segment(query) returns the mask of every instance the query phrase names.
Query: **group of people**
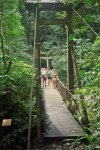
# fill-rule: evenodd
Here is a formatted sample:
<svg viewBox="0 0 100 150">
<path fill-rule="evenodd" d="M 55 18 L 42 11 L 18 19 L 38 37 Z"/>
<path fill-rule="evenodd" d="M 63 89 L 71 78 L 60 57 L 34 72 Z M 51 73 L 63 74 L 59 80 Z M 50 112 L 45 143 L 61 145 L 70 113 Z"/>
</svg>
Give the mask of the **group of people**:
<svg viewBox="0 0 100 150">
<path fill-rule="evenodd" d="M 47 70 L 46 68 L 42 68 L 41 71 L 42 82 L 43 86 L 47 86 L 48 84 L 48 86 L 53 83 L 54 88 L 56 88 L 56 87 L 58 76 L 57 72 L 56 72 L 53 70 Z"/>
</svg>

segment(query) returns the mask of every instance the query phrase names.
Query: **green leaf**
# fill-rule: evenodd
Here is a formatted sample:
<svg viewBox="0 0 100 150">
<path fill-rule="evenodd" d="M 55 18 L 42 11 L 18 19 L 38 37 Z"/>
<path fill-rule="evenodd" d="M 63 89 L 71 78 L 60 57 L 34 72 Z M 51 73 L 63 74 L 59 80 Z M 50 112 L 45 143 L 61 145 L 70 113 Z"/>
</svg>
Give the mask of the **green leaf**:
<svg viewBox="0 0 100 150">
<path fill-rule="evenodd" d="M 72 41 L 76 36 L 74 34 L 70 34 L 69 37 L 69 41 Z"/>
<path fill-rule="evenodd" d="M 86 21 L 91 22 L 93 22 L 94 19 L 93 18 L 91 15 L 87 15 L 86 17 Z"/>
<path fill-rule="evenodd" d="M 84 2 L 87 6 L 91 6 L 93 4 L 93 0 L 84 0 Z"/>
<path fill-rule="evenodd" d="M 78 0 L 74 0 L 73 3 L 73 7 L 75 8 L 79 3 L 79 1 Z"/>
</svg>

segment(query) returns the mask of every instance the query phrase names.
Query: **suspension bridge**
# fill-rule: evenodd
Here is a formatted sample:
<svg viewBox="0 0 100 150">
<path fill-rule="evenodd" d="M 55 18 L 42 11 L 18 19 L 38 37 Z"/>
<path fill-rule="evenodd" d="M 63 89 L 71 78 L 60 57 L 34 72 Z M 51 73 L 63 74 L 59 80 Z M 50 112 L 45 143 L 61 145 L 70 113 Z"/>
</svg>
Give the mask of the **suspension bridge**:
<svg viewBox="0 0 100 150">
<path fill-rule="evenodd" d="M 82 3 L 80 2 L 77 8 L 73 9 L 71 5 L 69 4 L 64 5 L 61 1 L 47 0 L 40 0 L 42 1 L 37 3 L 32 1 L 27 1 L 26 3 L 26 7 L 29 14 L 34 13 L 35 15 L 35 26 L 34 39 L 33 62 L 35 65 L 37 72 L 37 81 L 38 83 L 36 89 L 36 97 L 37 117 L 37 139 L 40 140 L 42 136 L 41 123 L 41 112 L 42 114 L 41 105 L 42 100 L 41 95 L 41 78 L 40 80 L 41 72 L 41 68 L 40 63 L 41 65 L 40 44 L 40 26 L 43 25 L 66 25 L 66 30 L 67 28 L 66 34 L 67 50 L 66 48 L 67 54 L 67 87 L 64 86 L 60 80 L 58 80 L 57 87 L 57 89 L 54 89 L 52 85 L 43 88 L 44 98 L 44 109 L 47 116 L 44 123 L 45 129 L 44 136 L 45 138 L 60 137 L 64 138 L 67 137 L 78 137 L 78 136 L 83 134 L 83 132 L 77 121 L 75 119 L 73 114 L 76 114 L 77 104 L 75 99 L 74 102 L 74 106 L 72 109 L 72 105 L 71 96 L 73 95 L 74 89 L 74 74 L 75 72 L 76 79 L 79 87 L 81 87 L 78 69 L 74 52 L 73 45 L 73 41 L 69 39 L 69 35 L 73 34 L 72 25 L 72 20 L 73 10 L 77 15 L 77 9 L 81 7 Z M 47 11 L 49 12 L 54 11 L 58 12 L 59 11 L 63 11 L 67 13 L 66 17 L 62 19 L 54 18 L 41 18 L 40 15 L 43 11 Z M 31 112 L 32 94 L 31 97 L 30 102 L 29 125 L 28 144 L 28 148 L 29 150 L 30 140 L 30 135 L 31 129 L 30 131 L 31 117 Z M 70 112 L 67 107 L 66 103 L 67 101 L 70 105 L 69 106 Z M 47 58 L 47 62 L 48 64 L 48 60 Z M 31 90 L 32 92 L 32 87 Z"/>
</svg>

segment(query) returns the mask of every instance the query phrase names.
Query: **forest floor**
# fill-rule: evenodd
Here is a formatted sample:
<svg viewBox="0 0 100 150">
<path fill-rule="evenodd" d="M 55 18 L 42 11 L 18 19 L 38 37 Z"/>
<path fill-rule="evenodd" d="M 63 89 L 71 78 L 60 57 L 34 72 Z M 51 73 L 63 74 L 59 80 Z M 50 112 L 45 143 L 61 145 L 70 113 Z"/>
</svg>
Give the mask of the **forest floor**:
<svg viewBox="0 0 100 150">
<path fill-rule="evenodd" d="M 47 143 L 45 142 L 44 144 L 38 145 L 35 143 L 34 142 L 34 147 L 30 150 L 86 150 L 86 144 L 83 142 L 76 144 L 78 143 L 74 144 L 76 143 L 71 144 L 73 143 L 62 143 L 62 141 L 59 141 L 55 142 L 57 141 L 52 142 L 48 141 L 50 142 L 47 141 Z"/>
</svg>

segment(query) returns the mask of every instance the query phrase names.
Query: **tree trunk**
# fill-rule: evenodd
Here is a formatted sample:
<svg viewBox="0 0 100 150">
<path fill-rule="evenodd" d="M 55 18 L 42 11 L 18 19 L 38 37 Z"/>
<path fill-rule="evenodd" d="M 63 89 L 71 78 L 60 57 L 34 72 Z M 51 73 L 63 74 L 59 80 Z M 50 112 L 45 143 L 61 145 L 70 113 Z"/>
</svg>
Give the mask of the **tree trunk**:
<svg viewBox="0 0 100 150">
<path fill-rule="evenodd" d="M 4 65 L 4 68 L 6 68 L 7 62 L 6 64 L 6 59 L 4 47 L 3 35 L 2 31 L 3 33 L 2 29 L 2 25 L 3 15 L 3 0 L 2 3 L 2 7 L 0 19 L 0 37 L 1 43 L 2 57 Z"/>
</svg>

